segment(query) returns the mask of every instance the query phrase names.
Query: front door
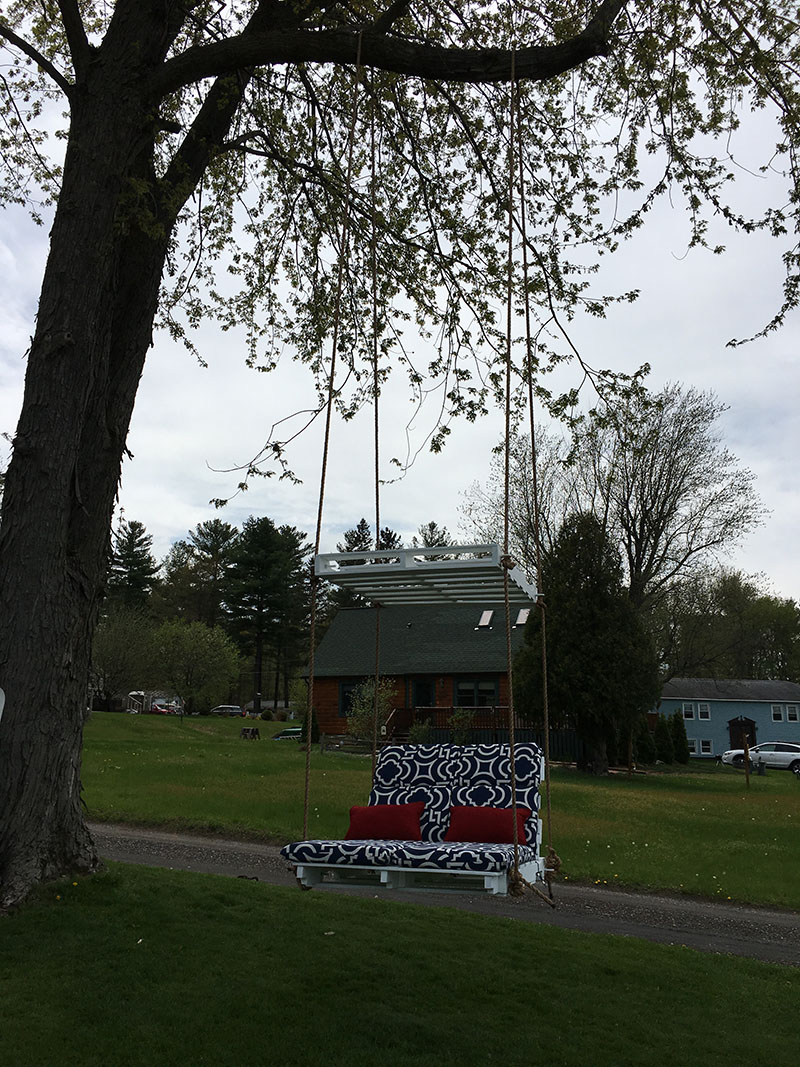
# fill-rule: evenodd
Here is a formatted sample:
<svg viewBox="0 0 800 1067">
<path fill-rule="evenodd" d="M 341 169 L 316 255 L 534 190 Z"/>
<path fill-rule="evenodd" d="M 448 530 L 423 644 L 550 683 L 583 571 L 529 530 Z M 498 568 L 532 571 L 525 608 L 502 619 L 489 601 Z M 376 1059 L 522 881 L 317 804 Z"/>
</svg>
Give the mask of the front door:
<svg viewBox="0 0 800 1067">
<path fill-rule="evenodd" d="M 744 749 L 745 736 L 749 746 L 755 745 L 757 740 L 757 727 L 754 720 L 741 716 L 728 721 L 730 744 L 730 749 Z"/>
</svg>

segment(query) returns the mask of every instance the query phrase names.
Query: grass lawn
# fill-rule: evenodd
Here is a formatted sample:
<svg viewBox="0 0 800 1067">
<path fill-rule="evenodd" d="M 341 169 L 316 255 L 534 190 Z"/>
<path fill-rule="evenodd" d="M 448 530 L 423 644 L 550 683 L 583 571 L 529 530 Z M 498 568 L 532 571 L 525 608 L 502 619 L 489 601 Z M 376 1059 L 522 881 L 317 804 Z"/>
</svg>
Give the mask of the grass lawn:
<svg viewBox="0 0 800 1067">
<path fill-rule="evenodd" d="M 731 900 L 800 908 L 800 781 L 787 772 L 770 771 L 763 777 L 754 776 L 747 791 L 743 772 L 697 763 L 684 771 L 593 780 L 568 770 L 555 769 L 552 783 L 553 839 L 567 879 L 635 887 L 660 888 Z M 267 738 L 286 724 L 260 723 L 262 742 L 239 740 L 242 719 L 176 718 L 95 713 L 87 724 L 84 754 L 84 794 L 91 818 L 174 828 L 214 830 L 284 842 L 301 836 L 305 755 L 294 742 L 273 742 Z M 347 828 L 349 806 L 366 802 L 370 781 L 370 757 L 314 753 L 312 759 L 310 834 L 339 838 Z"/>
<path fill-rule="evenodd" d="M 446 1067 L 488 1064 L 599 1067 L 674 1064 L 709 1067 L 742 1058 L 749 1064 L 776 1067 L 795 1062 L 800 971 L 621 938 L 582 934 L 452 911 L 316 892 L 306 893 L 216 877 L 114 865 L 104 875 L 44 886 L 20 912 L 0 920 L 0 1027 L 3 1062 L 12 1067 L 163 1065 L 314 1065 Z"/>
<path fill-rule="evenodd" d="M 302 833 L 305 757 L 296 741 L 271 741 L 271 735 L 286 727 L 286 722 L 257 722 L 262 741 L 241 740 L 238 734 L 246 720 L 235 718 L 137 716 L 96 712 L 90 719 L 85 732 L 83 775 L 84 795 L 91 818 L 191 830 L 211 830 L 284 842 L 298 838 Z M 366 802 L 371 780 L 371 759 L 360 755 L 322 756 L 313 752 L 313 796 L 310 813 L 310 831 L 314 836 L 339 837 L 347 830 L 349 806 Z"/>
</svg>

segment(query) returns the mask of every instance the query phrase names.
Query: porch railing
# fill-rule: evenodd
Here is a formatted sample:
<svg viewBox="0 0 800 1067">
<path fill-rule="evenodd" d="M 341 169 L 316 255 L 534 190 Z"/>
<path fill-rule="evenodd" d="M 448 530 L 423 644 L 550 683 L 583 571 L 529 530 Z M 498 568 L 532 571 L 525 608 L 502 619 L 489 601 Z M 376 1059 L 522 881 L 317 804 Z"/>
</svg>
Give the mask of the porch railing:
<svg viewBox="0 0 800 1067">
<path fill-rule="evenodd" d="M 477 730 L 508 729 L 508 706 L 477 707 L 419 707 L 414 709 L 413 714 L 414 722 L 420 723 L 427 722 L 433 730 L 452 729 L 453 723 L 453 715 L 456 714 L 466 728 Z M 514 728 L 523 726 L 519 716 L 515 714 Z"/>
</svg>

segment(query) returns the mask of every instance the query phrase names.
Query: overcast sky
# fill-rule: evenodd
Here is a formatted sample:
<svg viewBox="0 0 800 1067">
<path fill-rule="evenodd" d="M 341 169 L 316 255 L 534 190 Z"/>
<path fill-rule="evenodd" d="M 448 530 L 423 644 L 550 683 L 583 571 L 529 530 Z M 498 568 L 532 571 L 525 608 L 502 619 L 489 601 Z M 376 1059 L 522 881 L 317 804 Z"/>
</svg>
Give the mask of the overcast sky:
<svg viewBox="0 0 800 1067">
<path fill-rule="evenodd" d="M 722 257 L 700 250 L 686 254 L 685 218 L 680 209 L 664 203 L 636 239 L 607 263 L 604 290 L 641 288 L 640 301 L 613 309 L 606 320 L 576 321 L 572 335 L 589 364 L 629 371 L 646 361 L 651 364 L 650 388 L 656 390 L 671 380 L 713 391 L 729 409 L 721 423 L 726 447 L 757 475 L 757 490 L 771 514 L 729 562 L 749 573 L 764 572 L 776 593 L 800 599 L 797 529 L 800 522 L 800 398 L 798 366 L 798 315 L 793 315 L 780 333 L 738 348 L 725 347 L 730 338 L 750 335 L 767 321 L 781 302 L 779 249 L 763 238 L 724 239 L 731 250 Z M 225 471 L 247 461 L 259 450 L 276 420 L 314 401 L 306 372 L 287 359 L 274 374 L 260 374 L 245 367 L 243 339 L 209 328 L 203 331 L 201 345 L 207 368 L 165 336 L 158 336 L 144 372 L 128 444 L 134 458 L 124 464 L 121 499 L 126 518 L 142 521 L 153 536 L 155 554 L 161 559 L 172 542 L 215 514 L 238 526 L 251 514 L 294 525 L 314 536 L 319 478 L 321 425 L 301 438 L 290 458 L 304 484 L 259 479 L 218 513 L 208 501 L 232 494 L 240 476 Z M 423 451 L 403 480 L 382 488 L 381 519 L 408 540 L 421 524 L 433 520 L 463 539 L 459 509 L 470 484 L 488 477 L 491 449 L 502 433 L 502 414 L 497 412 L 477 424 L 456 425 L 443 453 L 431 456 L 423 446 L 435 411 L 423 412 L 406 437 L 413 406 L 399 376 L 382 403 L 384 478 L 393 476 L 388 459 L 422 447 Z M 0 212 L 0 431 L 13 433 L 21 404 L 26 350 L 32 329 L 47 245 L 47 227 L 36 227 L 21 211 Z M 372 413 L 366 410 L 353 423 L 334 423 L 322 550 L 334 550 L 343 533 L 363 516 L 373 522 Z M 759 179 L 744 173 L 739 191 L 744 200 L 759 193 Z M 0 456 L 7 460 L 9 449 L 0 442 Z"/>
</svg>

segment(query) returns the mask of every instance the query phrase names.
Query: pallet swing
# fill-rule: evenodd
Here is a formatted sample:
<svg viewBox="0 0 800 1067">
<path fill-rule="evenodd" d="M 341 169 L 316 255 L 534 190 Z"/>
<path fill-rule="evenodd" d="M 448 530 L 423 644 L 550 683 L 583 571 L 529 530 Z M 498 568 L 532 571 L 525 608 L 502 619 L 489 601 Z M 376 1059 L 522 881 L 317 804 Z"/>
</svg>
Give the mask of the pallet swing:
<svg viewBox="0 0 800 1067">
<path fill-rule="evenodd" d="M 389 889 L 436 888 L 483 891 L 521 896 L 527 887 L 553 907 L 552 880 L 561 864 L 552 847 L 549 760 L 549 727 L 546 682 L 544 692 L 544 749 L 533 743 L 516 743 L 512 669 L 511 608 L 535 604 L 541 613 L 542 655 L 546 658 L 544 599 L 513 564 L 509 551 L 509 530 L 514 211 L 515 97 L 519 94 L 512 50 L 510 84 L 508 290 L 505 372 L 505 488 L 503 552 L 497 545 L 447 546 L 448 559 L 440 559 L 441 549 L 379 550 L 380 523 L 378 338 L 374 119 L 371 126 L 371 193 L 373 212 L 371 252 L 376 551 L 357 554 L 320 554 L 320 546 L 344 272 L 349 240 L 349 206 L 343 218 L 335 301 L 312 581 L 303 829 L 303 840 L 287 844 L 280 853 L 294 868 L 303 888 L 335 884 L 376 884 Z M 508 743 L 491 744 L 387 744 L 378 753 L 378 682 L 380 674 L 380 606 L 386 604 L 475 603 L 501 600 L 505 606 L 508 689 Z M 372 747 L 372 786 L 367 805 L 351 807 L 349 830 L 343 840 L 308 839 L 312 710 L 314 706 L 314 657 L 318 586 L 324 580 L 359 593 L 376 605 L 374 709 Z M 526 357 L 534 491 L 537 586 L 542 588 L 533 403 L 533 364 L 523 194 L 519 225 L 522 240 L 527 342 Z M 361 64 L 361 39 L 359 35 L 347 156 L 346 186 L 351 186 Z M 546 804 L 547 855 L 543 856 L 541 804 L 543 782 Z M 518 150 L 522 190 L 522 145 Z"/>
</svg>

